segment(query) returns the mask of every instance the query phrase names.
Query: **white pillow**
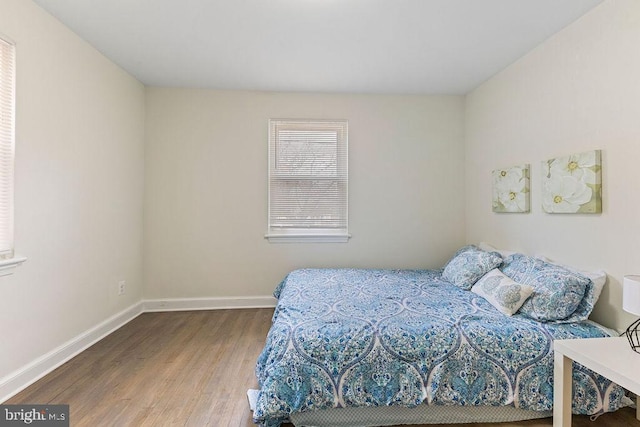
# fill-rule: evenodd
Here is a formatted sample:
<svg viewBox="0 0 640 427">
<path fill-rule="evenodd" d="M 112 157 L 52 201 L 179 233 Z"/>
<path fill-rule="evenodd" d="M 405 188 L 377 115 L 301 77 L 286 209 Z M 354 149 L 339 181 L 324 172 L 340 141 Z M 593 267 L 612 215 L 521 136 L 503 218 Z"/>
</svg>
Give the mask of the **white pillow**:
<svg viewBox="0 0 640 427">
<path fill-rule="evenodd" d="M 534 289 L 531 286 L 517 283 L 505 275 L 498 269 L 493 269 L 486 274 L 476 282 L 471 291 L 482 297 L 490 303 L 497 309 L 504 314 L 511 317 L 521 307 L 528 297 L 532 294 Z"/>
<path fill-rule="evenodd" d="M 479 248 L 485 251 L 490 252 L 497 252 L 504 258 L 506 258 L 511 255 L 517 253 L 516 251 L 507 250 L 499 249 L 496 248 L 490 244 L 485 242 L 480 242 L 478 245 Z"/>
</svg>

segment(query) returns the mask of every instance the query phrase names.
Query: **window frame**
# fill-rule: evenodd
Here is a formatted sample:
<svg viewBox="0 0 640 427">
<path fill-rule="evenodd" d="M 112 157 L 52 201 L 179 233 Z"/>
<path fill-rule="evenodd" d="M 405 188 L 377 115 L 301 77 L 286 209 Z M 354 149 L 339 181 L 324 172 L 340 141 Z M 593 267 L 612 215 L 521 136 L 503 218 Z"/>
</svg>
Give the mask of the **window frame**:
<svg viewBox="0 0 640 427">
<path fill-rule="evenodd" d="M 269 132 L 268 141 L 268 181 L 267 232 L 264 237 L 271 243 L 346 243 L 351 236 L 348 231 L 348 120 L 340 119 L 331 120 L 327 119 L 270 119 L 268 123 Z M 331 180 L 338 182 L 340 199 L 334 207 L 344 210 L 336 221 L 344 224 L 335 227 L 307 226 L 287 226 L 280 224 L 276 224 L 272 217 L 273 212 L 274 192 L 275 188 L 274 183 L 281 179 L 287 179 L 283 174 L 277 172 L 276 163 L 280 141 L 278 137 L 280 130 L 288 128 L 303 132 L 307 126 L 309 132 L 317 132 L 317 128 L 337 129 L 335 161 L 336 165 L 335 175 L 312 174 L 298 178 L 302 181 Z"/>
<path fill-rule="evenodd" d="M 16 255 L 14 239 L 14 213 L 15 207 L 14 198 L 15 176 L 15 144 L 16 106 L 16 43 L 0 33 L 0 55 L 3 59 L 0 63 L 0 74 L 6 74 L 10 78 L 0 80 L 0 121 L 9 116 L 9 124 L 0 122 L 0 129 L 4 129 L 0 138 L 0 187 L 0 210 L 8 213 L 0 217 L 0 227 L 2 236 L 0 241 L 5 242 L 0 245 L 0 276 L 12 274 L 14 269 L 25 261 L 26 257 Z M 5 60 L 10 64 L 3 64 Z"/>
</svg>

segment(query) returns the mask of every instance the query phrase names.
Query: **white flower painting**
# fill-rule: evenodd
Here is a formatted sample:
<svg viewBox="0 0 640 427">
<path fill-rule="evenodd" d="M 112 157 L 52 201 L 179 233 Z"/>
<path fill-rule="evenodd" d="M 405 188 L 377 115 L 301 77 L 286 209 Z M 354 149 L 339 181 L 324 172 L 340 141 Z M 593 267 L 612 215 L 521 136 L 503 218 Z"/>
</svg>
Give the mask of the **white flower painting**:
<svg viewBox="0 0 640 427">
<path fill-rule="evenodd" d="M 542 163 L 543 180 L 542 185 L 542 203 L 544 211 L 548 213 L 602 213 L 601 188 L 601 150 L 594 150 L 588 152 L 552 159 Z"/>
<path fill-rule="evenodd" d="M 529 165 L 525 164 L 504 169 L 497 169 L 492 172 L 493 184 L 493 212 L 499 212 L 520 213 L 529 212 L 530 206 L 529 191 Z"/>
</svg>

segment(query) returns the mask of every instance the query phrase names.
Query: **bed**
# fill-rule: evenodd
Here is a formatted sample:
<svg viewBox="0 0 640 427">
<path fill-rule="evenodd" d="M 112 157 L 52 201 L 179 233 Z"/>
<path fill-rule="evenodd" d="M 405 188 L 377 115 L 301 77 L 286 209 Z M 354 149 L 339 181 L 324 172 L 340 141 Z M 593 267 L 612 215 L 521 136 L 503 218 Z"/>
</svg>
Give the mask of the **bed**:
<svg viewBox="0 0 640 427">
<path fill-rule="evenodd" d="M 496 253 L 470 246 L 460 249 L 442 270 L 301 269 L 291 272 L 277 287 L 274 293 L 278 301 L 264 348 L 257 361 L 256 372 L 260 388 L 254 395 L 254 423 L 268 427 L 291 421 L 298 425 L 320 425 L 317 415 L 328 425 L 341 425 L 334 417 L 345 415 L 344 425 L 380 425 L 439 422 L 501 421 L 550 416 L 553 402 L 553 340 L 608 336 L 611 331 L 587 319 L 602 287 L 589 277 L 545 261 L 518 254 L 505 258 Z M 573 412 L 577 414 L 597 414 L 616 410 L 625 404 L 624 389 L 580 366 L 575 366 Z M 487 415 L 494 408 L 502 415 Z"/>
</svg>

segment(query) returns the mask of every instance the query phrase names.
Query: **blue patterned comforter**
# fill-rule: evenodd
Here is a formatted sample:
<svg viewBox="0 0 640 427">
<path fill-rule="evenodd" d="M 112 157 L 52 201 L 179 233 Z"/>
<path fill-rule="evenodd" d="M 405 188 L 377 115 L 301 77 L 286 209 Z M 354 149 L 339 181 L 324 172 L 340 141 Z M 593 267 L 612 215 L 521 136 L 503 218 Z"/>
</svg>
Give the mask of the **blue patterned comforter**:
<svg viewBox="0 0 640 427">
<path fill-rule="evenodd" d="M 452 285 L 441 278 L 441 271 L 422 270 L 303 269 L 291 272 L 273 294 L 279 299 L 264 349 L 259 357 L 256 369 L 260 390 L 254 416 L 255 422 L 268 427 L 277 426 L 295 412 L 346 406 L 418 405 L 424 402 L 437 405 L 513 405 L 519 408 L 542 411 L 551 410 L 553 402 L 553 339 L 563 339 L 608 336 L 607 331 L 591 322 L 564 324 L 544 324 L 516 315 L 510 318 L 500 313 L 481 297 Z M 576 364 L 574 371 L 574 413 L 592 414 L 617 410 L 621 405 L 624 389 Z"/>
</svg>

